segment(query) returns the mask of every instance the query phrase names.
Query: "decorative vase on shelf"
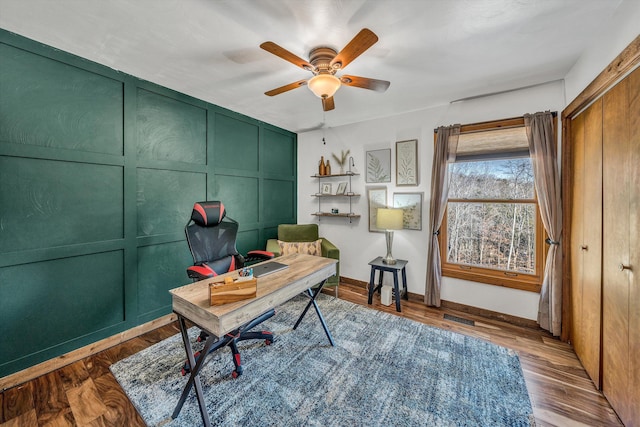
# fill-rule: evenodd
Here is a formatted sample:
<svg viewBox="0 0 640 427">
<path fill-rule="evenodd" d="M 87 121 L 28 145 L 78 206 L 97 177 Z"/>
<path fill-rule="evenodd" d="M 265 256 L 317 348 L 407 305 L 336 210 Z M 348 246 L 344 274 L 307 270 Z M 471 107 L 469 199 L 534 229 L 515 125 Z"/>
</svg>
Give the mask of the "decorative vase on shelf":
<svg viewBox="0 0 640 427">
<path fill-rule="evenodd" d="M 331 175 L 331 166 L 329 161 L 327 158 L 325 169 L 325 174 L 327 175 Z"/>
<path fill-rule="evenodd" d="M 326 169 L 324 161 L 324 157 L 322 155 L 321 158 L 319 165 L 319 175 L 321 175 L 321 176 L 326 174 Z"/>
</svg>

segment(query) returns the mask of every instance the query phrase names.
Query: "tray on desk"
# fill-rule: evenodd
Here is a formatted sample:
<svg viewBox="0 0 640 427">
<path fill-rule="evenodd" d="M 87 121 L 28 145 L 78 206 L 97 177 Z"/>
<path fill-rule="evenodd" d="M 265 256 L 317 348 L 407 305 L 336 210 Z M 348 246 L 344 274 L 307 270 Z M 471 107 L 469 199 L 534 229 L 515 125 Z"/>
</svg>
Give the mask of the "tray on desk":
<svg viewBox="0 0 640 427">
<path fill-rule="evenodd" d="M 256 297 L 257 289 L 257 278 L 252 278 L 254 279 L 226 282 L 222 281 L 209 283 L 210 301 L 211 306 L 221 305 Z"/>
</svg>

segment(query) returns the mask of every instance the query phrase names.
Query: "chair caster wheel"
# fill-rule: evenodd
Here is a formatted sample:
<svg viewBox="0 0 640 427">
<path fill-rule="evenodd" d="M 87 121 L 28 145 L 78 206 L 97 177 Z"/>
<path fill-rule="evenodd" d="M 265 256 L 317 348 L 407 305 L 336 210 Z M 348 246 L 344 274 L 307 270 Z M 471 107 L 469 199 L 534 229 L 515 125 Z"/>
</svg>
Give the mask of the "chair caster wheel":
<svg viewBox="0 0 640 427">
<path fill-rule="evenodd" d="M 274 337 L 272 333 L 268 331 L 262 331 L 263 336 L 266 336 L 265 341 L 265 345 L 271 345 L 274 341 Z"/>
<path fill-rule="evenodd" d="M 237 365 L 235 369 L 232 373 L 232 377 L 235 379 L 242 375 L 243 373 L 243 369 L 242 365 Z"/>
<path fill-rule="evenodd" d="M 191 371 L 191 367 L 189 361 L 187 360 L 184 364 L 181 370 L 182 377 L 183 376 L 184 376 Z M 197 363 L 198 358 L 200 354 L 200 352 L 199 351 L 194 354 L 195 363 L 196 362 Z"/>
</svg>

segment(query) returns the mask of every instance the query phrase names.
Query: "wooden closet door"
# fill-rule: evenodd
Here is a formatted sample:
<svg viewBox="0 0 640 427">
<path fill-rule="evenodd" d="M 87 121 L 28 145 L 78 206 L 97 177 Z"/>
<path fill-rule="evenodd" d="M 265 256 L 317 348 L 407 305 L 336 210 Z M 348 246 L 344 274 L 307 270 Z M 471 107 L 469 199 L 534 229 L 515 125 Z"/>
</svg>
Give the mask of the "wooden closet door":
<svg viewBox="0 0 640 427">
<path fill-rule="evenodd" d="M 639 356 L 631 353 L 630 338 L 638 333 L 630 330 L 637 304 L 631 305 L 630 298 L 633 292 L 631 288 L 632 271 L 628 269 L 630 265 L 631 241 L 637 242 L 637 236 L 631 236 L 631 216 L 638 213 L 631 213 L 631 184 L 637 181 L 630 175 L 637 170 L 637 165 L 632 165 L 632 148 L 630 126 L 630 79 L 626 78 L 604 95 L 603 106 L 603 269 L 603 392 L 625 425 L 634 425 L 633 411 L 632 396 L 637 395 L 638 383 L 632 381 L 632 368 L 637 362 L 630 360 Z"/>
<path fill-rule="evenodd" d="M 573 314 L 572 343 L 577 355 L 596 386 L 600 389 L 601 333 L 601 317 L 602 279 L 601 275 L 602 215 L 602 100 L 600 99 L 575 118 L 571 124 L 571 139 L 573 156 L 572 173 L 571 272 Z"/>
<path fill-rule="evenodd" d="M 630 124 L 629 128 L 630 142 L 630 227 L 630 264 L 631 270 L 627 270 L 630 285 L 629 298 L 629 320 L 630 374 L 629 382 L 630 386 L 629 394 L 630 408 L 629 420 L 635 420 L 635 425 L 640 427 L 640 278 L 640 147 L 640 67 L 627 78 L 629 82 L 629 114 Z"/>
<path fill-rule="evenodd" d="M 603 182 L 602 169 L 602 148 L 603 144 L 602 125 L 602 99 L 600 99 L 585 111 L 585 185 L 584 206 L 585 216 L 583 236 L 584 240 L 581 249 L 583 256 L 583 308 L 584 328 L 586 347 L 582 362 L 597 387 L 601 388 L 601 346 L 602 292 L 602 186 Z"/>
<path fill-rule="evenodd" d="M 585 114 L 580 114 L 571 121 L 571 151 L 572 155 L 571 176 L 572 193 L 571 208 L 571 225 L 570 246 L 571 268 L 571 293 L 572 321 L 571 342 L 578 357 L 585 366 L 583 359 L 586 351 L 585 332 L 583 317 L 584 258 L 582 248 L 584 241 L 584 211 L 585 179 L 584 132 Z"/>
</svg>

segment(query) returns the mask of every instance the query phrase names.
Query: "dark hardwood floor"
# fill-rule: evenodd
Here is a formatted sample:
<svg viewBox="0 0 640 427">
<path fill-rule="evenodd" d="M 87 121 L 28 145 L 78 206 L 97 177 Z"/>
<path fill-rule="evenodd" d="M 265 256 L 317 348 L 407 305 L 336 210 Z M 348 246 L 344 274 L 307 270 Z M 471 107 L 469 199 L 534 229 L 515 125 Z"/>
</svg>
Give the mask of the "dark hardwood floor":
<svg viewBox="0 0 640 427">
<path fill-rule="evenodd" d="M 506 323 L 448 309 L 427 308 L 420 300 L 402 301 L 402 313 L 396 313 L 395 306 L 382 306 L 376 296 L 372 307 L 441 328 L 480 338 L 512 349 L 518 352 L 534 412 L 537 426 L 622 426 L 608 403 L 587 376 L 570 345 L 560 342 L 543 331 L 514 326 Z M 179 332 L 176 323 L 172 323 L 23 384 L 0 393 L 0 427 L 23 426 L 144 426 L 144 423 L 108 369 L 111 364 Z M 341 284 L 338 297 L 356 303 L 366 305 L 366 291 L 357 285 Z M 444 319 L 444 313 L 475 321 L 474 326 Z"/>
</svg>

